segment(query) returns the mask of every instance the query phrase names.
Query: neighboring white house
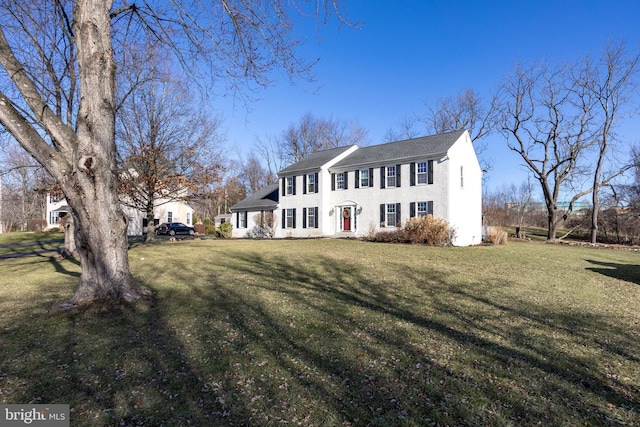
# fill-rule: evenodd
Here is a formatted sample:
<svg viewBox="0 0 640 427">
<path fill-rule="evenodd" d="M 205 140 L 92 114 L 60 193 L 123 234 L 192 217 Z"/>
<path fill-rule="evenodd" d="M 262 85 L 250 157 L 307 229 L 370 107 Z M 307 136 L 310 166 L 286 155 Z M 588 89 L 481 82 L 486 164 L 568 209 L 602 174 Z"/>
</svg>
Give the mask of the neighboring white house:
<svg viewBox="0 0 640 427">
<path fill-rule="evenodd" d="M 193 216 L 194 210 L 182 201 L 168 201 L 159 199 L 154 210 L 155 225 L 165 222 L 182 222 L 189 226 L 193 226 Z M 61 217 L 68 213 L 69 208 L 65 199 L 61 197 L 57 197 L 49 194 L 47 197 L 46 212 L 46 216 L 48 224 L 47 229 L 55 228 L 60 226 Z M 128 219 L 128 230 L 127 234 L 131 236 L 139 236 L 146 232 L 147 219 L 145 213 L 139 210 L 124 205 L 120 205 Z"/>
<path fill-rule="evenodd" d="M 257 219 L 266 212 L 272 212 L 276 218 L 274 237 L 361 236 L 384 229 L 391 229 L 404 225 L 409 218 L 431 214 L 446 221 L 456 230 L 455 245 L 462 246 L 480 243 L 482 238 L 482 173 L 468 131 L 456 131 L 435 135 L 361 148 L 354 145 L 316 152 L 309 155 L 278 173 L 278 183 L 267 187 L 231 207 L 234 237 L 248 237 L 255 228 Z"/>
</svg>

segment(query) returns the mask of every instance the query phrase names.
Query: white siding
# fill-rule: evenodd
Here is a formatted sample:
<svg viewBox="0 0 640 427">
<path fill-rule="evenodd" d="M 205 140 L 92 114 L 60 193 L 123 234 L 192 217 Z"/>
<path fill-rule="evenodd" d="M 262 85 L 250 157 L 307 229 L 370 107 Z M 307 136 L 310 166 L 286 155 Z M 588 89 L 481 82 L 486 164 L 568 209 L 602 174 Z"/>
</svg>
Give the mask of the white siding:
<svg viewBox="0 0 640 427">
<path fill-rule="evenodd" d="M 277 217 L 275 238 L 343 235 L 364 236 L 372 232 L 396 228 L 393 224 L 382 227 L 380 205 L 399 204 L 400 210 L 399 220 L 403 226 L 411 216 L 410 203 L 433 202 L 433 215 L 448 222 L 456 231 L 455 245 L 467 245 L 481 243 L 481 186 L 482 174 L 469 136 L 466 131 L 450 148 L 448 152 L 437 157 L 408 159 L 364 165 L 348 170 L 330 170 L 331 166 L 358 149 L 354 147 L 321 167 L 318 172 L 318 193 L 305 193 L 303 171 L 295 175 L 295 195 L 283 193 L 283 186 L 290 175 L 279 177 L 279 202 L 275 213 Z M 411 163 L 429 162 L 433 164 L 433 183 L 411 185 Z M 400 176 L 400 186 L 381 188 L 381 179 L 386 179 L 386 174 L 381 175 L 381 167 L 395 166 Z M 318 228 L 303 228 L 303 209 L 318 207 Z M 356 170 L 373 168 L 373 172 L 369 179 L 374 181 L 372 186 L 355 188 Z M 345 173 L 347 189 L 332 190 L 332 172 Z M 351 209 L 351 230 L 346 233 L 341 230 L 343 208 Z M 295 227 L 281 227 L 288 209 L 296 209 Z M 234 225 L 233 237 L 245 237 L 252 226 L 238 230 L 235 212 L 232 221 Z M 460 167 L 464 169 L 464 187 L 460 185 Z M 257 212 L 248 212 L 248 222 Z"/>
<path fill-rule="evenodd" d="M 482 233 L 482 172 L 470 139 L 466 132 L 456 144 L 452 146 L 449 153 L 450 161 L 449 177 L 450 181 L 449 190 L 450 197 L 449 214 L 449 221 L 456 229 L 456 237 L 454 244 L 458 246 L 464 246 L 481 243 Z M 464 182 L 461 186 L 461 167 L 463 171 Z"/>
</svg>

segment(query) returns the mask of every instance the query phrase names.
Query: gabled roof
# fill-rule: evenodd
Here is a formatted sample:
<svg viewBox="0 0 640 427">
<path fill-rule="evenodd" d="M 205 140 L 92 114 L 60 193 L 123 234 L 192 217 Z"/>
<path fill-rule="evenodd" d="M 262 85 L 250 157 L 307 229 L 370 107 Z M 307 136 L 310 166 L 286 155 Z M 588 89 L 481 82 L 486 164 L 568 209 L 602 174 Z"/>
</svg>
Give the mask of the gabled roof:
<svg viewBox="0 0 640 427">
<path fill-rule="evenodd" d="M 317 171 L 324 165 L 336 157 L 355 146 L 353 145 L 318 151 L 310 154 L 277 173 L 281 177 L 284 176 L 304 172 Z"/>
<path fill-rule="evenodd" d="M 277 208 L 278 200 L 278 193 L 279 187 L 278 183 L 274 183 L 262 188 L 236 204 L 230 207 L 230 211 L 261 210 L 271 210 Z"/>
<path fill-rule="evenodd" d="M 413 158 L 420 158 L 440 156 L 445 155 L 454 143 L 464 134 L 465 130 L 461 130 L 451 132 L 394 142 L 360 148 L 332 166 L 331 169 L 340 169 L 363 165 L 368 165 L 378 163 L 391 163 L 402 160 Z"/>
</svg>

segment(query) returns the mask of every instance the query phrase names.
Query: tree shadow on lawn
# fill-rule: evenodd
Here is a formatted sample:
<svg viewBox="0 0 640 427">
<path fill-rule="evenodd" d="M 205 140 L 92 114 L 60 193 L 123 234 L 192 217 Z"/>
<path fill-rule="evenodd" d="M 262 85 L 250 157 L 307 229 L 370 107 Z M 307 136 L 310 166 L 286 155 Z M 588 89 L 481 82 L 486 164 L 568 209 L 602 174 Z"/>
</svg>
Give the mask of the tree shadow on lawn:
<svg viewBox="0 0 640 427">
<path fill-rule="evenodd" d="M 221 425 L 225 418 L 220 405 L 205 392 L 205 383 L 191 364 L 189 352 L 179 334 L 185 331 L 167 323 L 163 303 L 155 297 L 151 300 L 134 304 L 95 304 L 86 309 L 77 309 L 67 312 L 42 313 L 37 306 L 25 310 L 23 318 L 15 318 L 12 323 L 18 326 L 1 336 L 3 345 L 0 369 L 0 403 L 68 403 L 71 407 L 71 425 L 87 426 L 122 425 Z"/>
<path fill-rule="evenodd" d="M 255 253 L 225 258 L 222 263 L 247 278 L 242 283 L 207 289 L 211 303 L 228 307 L 229 327 L 242 332 L 247 347 L 268 360 L 276 360 L 280 371 L 287 374 L 299 389 L 298 396 L 308 396 L 290 404 L 304 406 L 306 411 L 327 411 L 339 421 L 368 424 L 437 422 L 441 423 L 466 424 L 514 422 L 518 424 L 550 423 L 554 420 L 581 420 L 587 423 L 601 423 L 616 417 L 631 417 L 638 421 L 638 388 L 615 378 L 615 372 L 604 372 L 555 340 L 557 336 L 569 341 L 568 347 L 599 345 L 589 339 L 591 333 L 601 336 L 611 332 L 624 338 L 625 348 L 634 342 L 634 337 L 603 317 L 580 313 L 582 332 L 576 331 L 574 314 L 557 313 L 543 305 L 535 306 L 528 302 L 511 301 L 518 309 L 466 293 L 448 283 L 446 274 L 424 268 L 410 273 L 404 265 L 399 265 L 391 278 L 372 278 L 354 264 L 339 262 L 329 257 L 318 257 L 314 261 L 266 258 Z M 420 295 L 407 294 L 397 277 L 402 282 L 424 286 Z M 270 394 L 278 395 L 275 385 L 266 380 L 260 386 Z M 469 283 L 467 287 L 480 289 L 485 285 Z M 487 322 L 486 315 L 493 315 L 498 321 Z M 254 408 L 249 401 L 241 406 Z"/>
<path fill-rule="evenodd" d="M 1 332 L 0 385 L 2 403 L 70 403 L 74 425 L 274 425 L 284 422 L 306 425 L 352 425 L 509 424 L 526 425 L 576 422 L 592 424 L 638 421 L 638 389 L 593 365 L 564 346 L 593 346 L 590 334 L 603 335 L 608 331 L 625 336 L 609 319 L 582 313 L 582 330 L 575 317 L 521 301 L 502 301 L 488 294 L 486 284 L 473 283 L 453 287 L 446 274 L 426 267 L 408 269 L 403 264 L 392 265 L 390 277 L 374 277 L 362 266 L 323 256 L 311 260 L 270 257 L 257 253 L 224 253 L 217 262 L 225 269 L 201 264 L 195 278 L 192 264 L 178 265 L 174 287 L 162 286 L 151 301 L 45 315 L 36 303 L 10 322 L 18 327 Z M 141 283 L 149 287 L 155 280 L 151 271 Z"/>
<path fill-rule="evenodd" d="M 637 284 L 640 284 L 640 265 L 634 264 L 624 264 L 600 261 L 588 259 L 586 261 L 597 266 L 595 267 L 588 268 L 588 270 L 602 274 L 606 276 L 625 281 Z"/>
</svg>

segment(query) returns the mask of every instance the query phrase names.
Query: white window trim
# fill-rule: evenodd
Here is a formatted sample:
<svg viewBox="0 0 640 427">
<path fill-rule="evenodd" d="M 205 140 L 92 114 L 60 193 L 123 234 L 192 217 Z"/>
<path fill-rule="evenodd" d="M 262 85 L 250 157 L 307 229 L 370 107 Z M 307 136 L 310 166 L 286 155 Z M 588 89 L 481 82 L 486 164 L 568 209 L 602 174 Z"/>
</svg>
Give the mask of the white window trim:
<svg viewBox="0 0 640 427">
<path fill-rule="evenodd" d="M 396 225 L 398 221 L 397 214 L 396 205 L 397 204 L 394 203 L 390 204 L 386 204 L 386 211 L 385 220 L 387 227 L 396 227 Z M 391 213 L 390 211 L 390 207 L 392 207 L 394 220 L 391 223 L 389 220 L 389 216 Z"/>
<path fill-rule="evenodd" d="M 286 195 L 293 195 L 293 189 L 295 184 L 294 181 L 295 177 L 291 176 L 287 176 L 289 177 L 286 177 Z"/>
<path fill-rule="evenodd" d="M 416 167 L 416 184 L 419 185 L 427 185 L 428 183 L 428 163 L 429 162 L 426 161 L 422 162 L 417 162 Z M 424 164 L 424 171 L 420 173 L 420 166 Z M 421 182 L 421 177 L 424 181 L 425 182 Z"/>
<path fill-rule="evenodd" d="M 286 211 L 286 219 L 285 223 L 287 229 L 294 228 L 293 226 L 294 220 L 295 210 L 292 208 L 287 208 Z"/>
<path fill-rule="evenodd" d="M 392 165 L 394 166 L 386 166 L 385 171 L 386 169 L 385 180 L 386 178 L 386 183 L 385 187 L 388 188 L 393 188 L 397 186 L 397 169 L 396 165 Z M 393 179 L 393 183 L 391 186 L 390 181 L 391 177 Z M 391 170 L 393 170 L 393 175 L 389 175 Z"/>
<path fill-rule="evenodd" d="M 359 185 L 361 188 L 370 186 L 370 180 L 371 178 L 369 173 L 369 169 L 362 169 L 358 172 L 360 172 L 359 183 Z M 365 182 L 365 178 L 363 178 L 363 174 L 366 174 L 366 184 L 364 184 Z"/>
<path fill-rule="evenodd" d="M 315 193 L 316 186 L 317 184 L 315 181 L 315 177 L 316 177 L 315 173 L 312 173 L 307 175 L 307 193 Z"/>
</svg>

